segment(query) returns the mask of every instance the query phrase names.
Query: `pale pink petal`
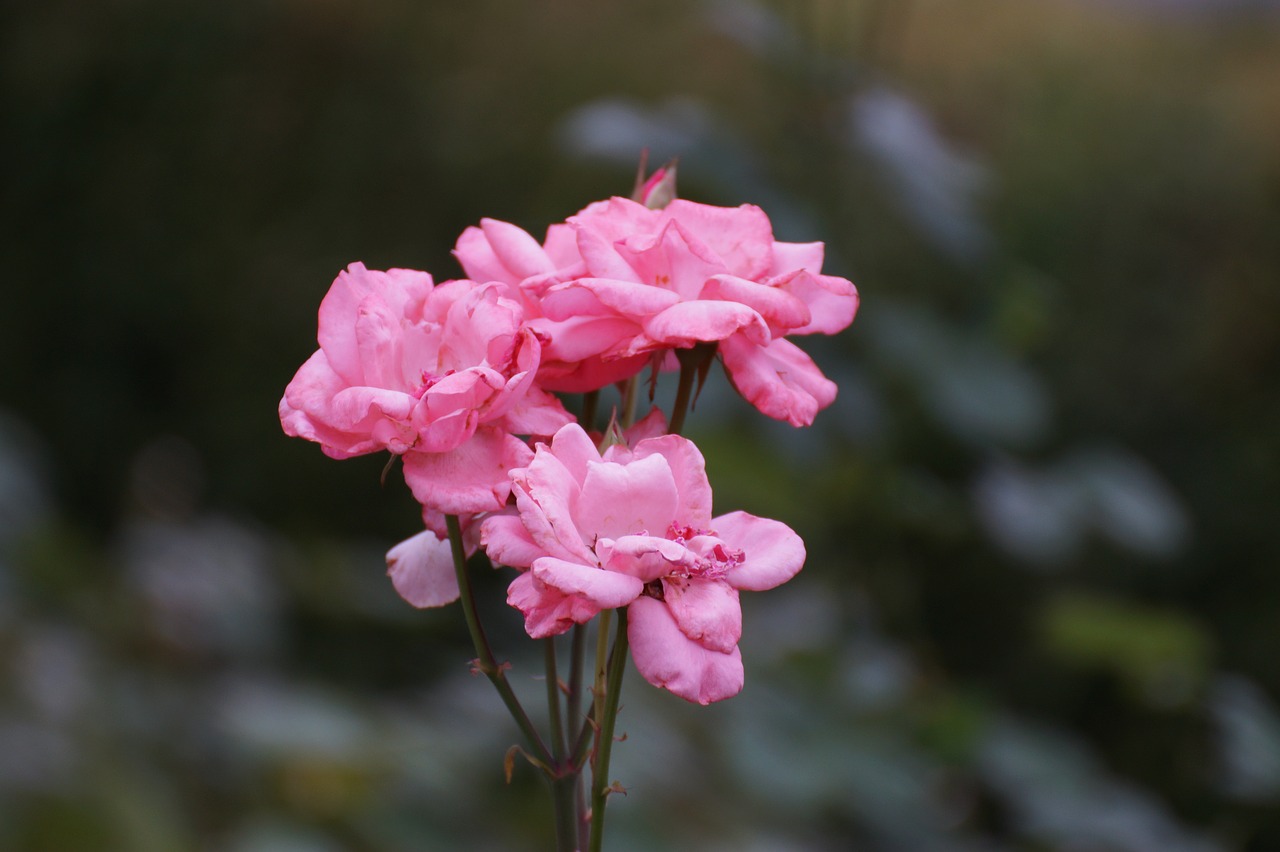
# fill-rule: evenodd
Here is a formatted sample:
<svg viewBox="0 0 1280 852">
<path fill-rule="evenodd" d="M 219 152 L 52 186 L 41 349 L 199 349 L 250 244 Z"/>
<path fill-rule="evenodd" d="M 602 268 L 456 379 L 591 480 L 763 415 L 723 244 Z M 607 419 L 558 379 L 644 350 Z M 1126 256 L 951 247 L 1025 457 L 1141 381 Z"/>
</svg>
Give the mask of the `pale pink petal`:
<svg viewBox="0 0 1280 852">
<path fill-rule="evenodd" d="M 740 651 L 736 646 L 728 653 L 710 649 L 689 638 L 680 630 L 666 604 L 651 597 L 641 596 L 628 607 L 628 636 L 633 662 L 641 675 L 654 686 L 667 689 L 688 701 L 704 705 L 732 697 L 742 690 L 744 673 Z"/>
<path fill-rule="evenodd" d="M 791 579 L 803 566 L 806 556 L 806 551 L 802 539 L 786 525 L 776 520 L 756 517 L 745 512 L 737 511 L 715 518 L 711 523 L 719 537 L 731 547 L 743 551 L 745 558 L 743 563 L 729 570 L 723 579 L 735 588 L 750 591 L 761 591 L 773 588 Z"/>
<path fill-rule="evenodd" d="M 447 453 L 456 449 L 471 438 L 478 425 L 478 417 L 475 409 L 454 408 L 426 423 L 418 431 L 418 442 L 411 447 L 415 453 Z"/>
<path fill-rule="evenodd" d="M 465 229 L 457 241 L 453 252 L 469 279 L 480 281 L 499 281 L 512 285 L 519 284 L 519 278 L 504 266 L 496 254 L 483 230 L 478 227 L 472 226 Z"/>
<path fill-rule="evenodd" d="M 735 208 L 719 207 L 678 199 L 665 208 L 663 212 L 694 234 L 723 260 L 728 272 L 746 278 L 757 278 L 766 275 L 772 263 L 773 236 L 770 221 L 761 209 L 753 205 L 745 205 Z"/>
<path fill-rule="evenodd" d="M 502 513 L 486 516 L 480 525 L 480 541 L 486 553 L 494 563 L 524 569 L 530 567 L 534 560 L 546 555 L 546 551 L 533 541 L 519 515 Z"/>
<path fill-rule="evenodd" d="M 571 219 L 577 235 L 577 250 L 583 261 L 586 271 L 593 277 L 624 281 L 632 281 L 639 282 L 636 272 L 632 270 L 628 262 L 618 254 L 611 237 L 595 229 L 577 224 Z"/>
<path fill-rule="evenodd" d="M 669 466 L 678 492 L 678 501 L 674 519 L 679 525 L 705 529 L 710 522 L 712 511 L 712 490 L 705 469 L 705 459 L 694 443 L 677 435 L 666 435 L 641 441 L 634 445 L 634 458 L 641 459 L 654 455 L 661 455 Z M 662 530 L 650 530 L 655 533 L 666 533 Z"/>
<path fill-rule="evenodd" d="M 624 435 L 629 445 L 635 446 L 640 442 L 650 438 L 655 438 L 667 434 L 668 430 L 668 425 L 665 415 L 661 409 L 654 406 L 646 416 L 624 431 Z"/>
<path fill-rule="evenodd" d="M 443 606 L 458 599 L 460 595 L 450 543 L 439 538 L 431 530 L 426 530 L 394 546 L 387 554 L 388 573 L 398 594 L 411 605 L 420 608 Z"/>
<path fill-rule="evenodd" d="M 573 422 L 573 415 L 566 411 L 558 398 L 535 386 L 529 389 L 505 414 L 499 425 L 507 431 L 520 435 L 549 436 L 567 424 Z"/>
<path fill-rule="evenodd" d="M 565 467 L 577 483 L 581 484 L 585 479 L 591 463 L 600 461 L 601 457 L 595 442 L 580 425 L 575 422 L 563 427 L 554 435 L 550 447 L 555 456 Z"/>
<path fill-rule="evenodd" d="M 578 527 L 602 537 L 615 538 L 628 534 L 663 533 L 675 519 L 680 497 L 670 467 L 665 458 L 655 455 L 626 465 L 607 462 L 589 462 L 576 512 Z"/>
<path fill-rule="evenodd" d="M 823 242 L 800 243 L 774 242 L 772 248 L 773 259 L 772 264 L 772 274 L 781 274 L 802 269 L 813 274 L 818 274 L 821 270 L 824 258 L 824 246 Z"/>
<path fill-rule="evenodd" d="M 335 372 L 349 384 L 366 384 L 356 332 L 356 322 L 361 305 L 370 300 L 384 303 L 397 321 L 405 319 L 405 308 L 408 303 L 420 302 L 432 290 L 432 280 L 429 274 L 412 270 L 370 271 L 360 263 L 354 263 L 338 275 L 320 305 L 318 339 L 321 349 L 325 351 Z"/>
<path fill-rule="evenodd" d="M 836 386 L 826 378 L 808 356 L 787 340 L 775 340 L 765 347 L 757 346 L 740 334 L 720 342 L 719 349 L 726 372 L 739 393 L 763 413 L 776 419 L 785 420 L 796 426 L 809 426 L 819 410 L 830 404 L 836 396 Z"/>
<path fill-rule="evenodd" d="M 681 631 L 689 638 L 708 648 L 727 653 L 734 649 L 742 635 L 742 616 L 737 589 L 720 580 L 668 578 L 663 581 L 664 600 Z"/>
<path fill-rule="evenodd" d="M 641 580 L 630 575 L 604 570 L 597 566 L 580 564 L 551 557 L 541 557 L 533 562 L 531 570 L 537 579 L 567 595 L 576 595 L 590 602 L 598 609 L 611 609 L 627 605 L 640 594 L 644 586 Z"/>
<path fill-rule="evenodd" d="M 473 513 L 499 510 L 505 505 L 511 489 L 509 471 L 526 463 L 530 454 L 529 448 L 516 438 L 491 427 L 480 427 L 472 438 L 449 453 L 408 452 L 403 455 L 404 477 L 416 499 L 421 503 L 449 514 Z"/>
<path fill-rule="evenodd" d="M 538 321 L 534 328 L 548 337 L 544 350 L 543 365 L 553 361 L 574 363 L 608 353 L 628 352 L 631 347 L 632 341 L 642 333 L 641 324 L 629 317 L 612 315 L 598 316 L 585 313 L 559 322 Z"/>
<path fill-rule="evenodd" d="M 719 257 L 696 237 L 675 221 L 668 221 L 657 234 L 636 234 L 615 244 L 616 251 L 634 271 L 634 278 L 657 289 L 674 291 L 683 299 L 694 299 L 699 296 L 707 279 L 714 275 L 731 271 Z"/>
<path fill-rule="evenodd" d="M 503 266 L 519 278 L 527 278 L 535 275 L 554 273 L 555 266 L 537 241 L 525 231 L 512 224 L 485 217 L 481 222 L 481 227 L 494 253 Z"/>
<path fill-rule="evenodd" d="M 677 304 L 644 322 L 644 334 L 651 341 L 667 346 L 686 348 L 698 342 L 720 341 L 734 334 L 741 334 L 754 343 L 761 345 L 768 343 L 771 337 L 768 325 L 760 314 L 746 305 L 736 302 L 700 299 Z"/>
</svg>

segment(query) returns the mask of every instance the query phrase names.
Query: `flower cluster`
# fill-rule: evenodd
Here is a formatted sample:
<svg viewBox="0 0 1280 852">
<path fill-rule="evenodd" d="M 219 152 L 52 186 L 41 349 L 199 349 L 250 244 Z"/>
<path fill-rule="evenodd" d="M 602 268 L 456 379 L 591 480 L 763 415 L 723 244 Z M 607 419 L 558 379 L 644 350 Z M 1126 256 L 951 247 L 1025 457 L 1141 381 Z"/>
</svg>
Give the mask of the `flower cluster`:
<svg viewBox="0 0 1280 852">
<path fill-rule="evenodd" d="M 422 507 L 426 529 L 388 553 L 391 579 L 402 596 L 416 606 L 442 606 L 460 595 L 445 518 L 457 517 L 465 546 L 517 571 L 507 601 L 522 613 L 530 637 L 554 636 L 607 610 L 627 608 L 627 635 L 636 669 L 650 682 L 701 704 L 733 696 L 742 688 L 740 591 L 771 589 L 800 571 L 805 553 L 801 539 L 784 524 L 739 512 L 712 517 L 712 494 L 700 451 L 656 413 L 601 442 L 567 410 L 555 393 L 594 393 L 643 373 L 687 368 L 682 349 L 718 357 L 732 385 L 763 414 L 802 427 L 835 398 L 836 388 L 788 337 L 840 331 L 852 322 L 859 300 L 852 282 L 822 273 L 823 245 L 779 242 L 766 215 L 754 205 L 727 208 L 671 199 L 670 185 L 650 181 L 634 199 L 600 200 L 548 229 L 543 243 L 512 224 L 486 218 L 460 235 L 454 253 L 468 278 L 437 283 L 425 272 L 401 269 L 374 272 L 357 263 L 340 273 L 319 307 L 318 351 L 297 371 L 278 408 L 285 433 L 317 442 L 328 456 L 340 459 L 385 450 L 401 459 L 405 481 Z"/>
</svg>

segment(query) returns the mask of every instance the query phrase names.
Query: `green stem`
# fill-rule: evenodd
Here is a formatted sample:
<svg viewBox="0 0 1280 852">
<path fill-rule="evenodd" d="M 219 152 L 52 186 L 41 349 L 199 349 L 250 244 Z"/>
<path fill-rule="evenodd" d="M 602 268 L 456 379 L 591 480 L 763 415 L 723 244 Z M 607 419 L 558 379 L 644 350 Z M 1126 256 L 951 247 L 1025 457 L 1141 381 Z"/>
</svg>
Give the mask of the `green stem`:
<svg viewBox="0 0 1280 852">
<path fill-rule="evenodd" d="M 566 730 L 571 731 L 581 717 L 582 681 L 583 672 L 586 629 L 583 624 L 575 624 L 572 633 L 570 675 L 566 700 Z M 587 841 L 587 825 L 583 818 L 586 804 L 582 772 L 583 763 L 577 754 L 577 743 L 574 752 L 569 758 L 568 768 L 573 772 L 574 801 L 578 833 L 578 849 L 585 848 Z M 581 733 L 585 733 L 589 728 L 584 719 L 581 726 Z"/>
<path fill-rule="evenodd" d="M 605 806 L 610 787 L 607 777 L 619 703 L 621 682 L 624 672 L 628 648 L 627 625 L 627 610 L 623 608 L 618 610 L 618 621 L 615 639 L 609 665 L 603 715 L 597 717 L 600 725 L 597 741 L 596 757 L 592 773 L 591 833 L 588 848 L 591 852 L 600 852 L 602 847 Z M 602 634 L 606 625 L 602 622 Z"/>
<path fill-rule="evenodd" d="M 477 657 L 475 661 L 476 668 L 486 675 L 497 691 L 524 735 L 528 745 L 535 757 L 548 766 L 554 765 L 554 758 L 545 746 L 506 678 L 504 666 L 497 663 L 479 620 L 474 597 L 466 567 L 466 560 L 459 518 L 455 515 L 446 515 L 446 520 L 464 615 Z"/>
<path fill-rule="evenodd" d="M 697 372 L 696 366 L 682 359 L 676 396 L 673 406 L 669 427 L 669 432 L 676 435 L 680 435 L 682 431 Z"/>
<path fill-rule="evenodd" d="M 634 423 L 638 399 L 639 373 L 627 380 L 623 394 L 623 416 L 621 428 L 626 429 Z"/>
<path fill-rule="evenodd" d="M 544 640 L 544 646 L 548 707 L 556 774 L 552 779 L 552 789 L 558 852 L 573 852 L 579 847 L 575 798 L 578 772 L 569 771 L 565 761 L 566 741 L 561 712 L 555 641 L 554 636 Z"/>
<path fill-rule="evenodd" d="M 584 393 L 582 407 L 582 414 L 580 420 L 580 424 L 584 430 L 589 432 L 593 429 L 596 418 L 599 395 L 598 389 Z"/>
</svg>

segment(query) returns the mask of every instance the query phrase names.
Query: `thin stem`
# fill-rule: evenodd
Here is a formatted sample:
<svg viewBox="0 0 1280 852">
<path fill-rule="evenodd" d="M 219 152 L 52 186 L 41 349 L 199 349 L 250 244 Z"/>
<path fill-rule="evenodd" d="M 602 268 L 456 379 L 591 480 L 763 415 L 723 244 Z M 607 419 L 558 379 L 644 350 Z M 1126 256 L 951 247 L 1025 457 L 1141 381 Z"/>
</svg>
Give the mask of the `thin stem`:
<svg viewBox="0 0 1280 852">
<path fill-rule="evenodd" d="M 544 657 L 546 672 L 546 685 L 553 754 L 558 765 L 565 755 L 566 742 L 562 718 L 555 643 L 555 636 L 544 639 Z"/>
<path fill-rule="evenodd" d="M 577 772 L 568 772 L 565 761 L 566 741 L 561 715 L 555 639 L 553 635 L 544 640 L 544 648 L 548 707 L 556 774 L 552 779 L 552 789 L 558 852 L 572 852 L 579 847 L 575 798 Z"/>
<path fill-rule="evenodd" d="M 582 413 L 580 420 L 580 424 L 584 430 L 589 432 L 593 429 L 596 417 L 599 395 L 599 390 L 594 390 L 583 394 Z"/>
<path fill-rule="evenodd" d="M 611 787 L 607 780 L 608 769 L 619 703 L 621 683 L 624 672 L 628 648 L 627 625 L 627 610 L 623 608 L 618 610 L 618 620 L 616 634 L 609 666 L 603 716 L 598 716 L 600 727 L 592 776 L 591 834 L 588 849 L 592 852 L 600 852 L 603 838 L 603 830 L 606 800 Z"/>
<path fill-rule="evenodd" d="M 621 425 L 623 429 L 629 428 L 634 423 L 638 399 L 639 374 L 627 380 L 623 394 L 623 417 Z"/>
<path fill-rule="evenodd" d="M 572 631 L 571 652 L 571 664 L 566 702 L 566 731 L 573 731 L 581 718 L 582 680 L 583 673 L 586 629 L 583 624 L 575 624 Z M 586 823 L 582 818 L 586 805 L 584 785 L 581 770 L 583 764 L 577 752 L 578 744 L 574 742 L 574 752 L 569 757 L 568 767 L 574 772 L 574 794 L 579 836 L 578 843 L 580 849 L 585 848 L 587 842 Z M 580 734 L 585 734 L 590 728 L 584 718 L 581 723 Z"/>
<path fill-rule="evenodd" d="M 670 434 L 680 435 L 682 431 L 697 372 L 697 366 L 682 359 L 676 396 L 673 406 L 669 429 Z"/>
<path fill-rule="evenodd" d="M 466 567 L 466 560 L 460 524 L 457 515 L 446 515 L 446 520 L 464 615 L 477 657 L 474 664 L 492 683 L 522 732 L 534 756 L 549 767 L 555 760 L 545 746 L 506 678 L 504 666 L 497 663 L 479 620 L 474 597 Z"/>
</svg>

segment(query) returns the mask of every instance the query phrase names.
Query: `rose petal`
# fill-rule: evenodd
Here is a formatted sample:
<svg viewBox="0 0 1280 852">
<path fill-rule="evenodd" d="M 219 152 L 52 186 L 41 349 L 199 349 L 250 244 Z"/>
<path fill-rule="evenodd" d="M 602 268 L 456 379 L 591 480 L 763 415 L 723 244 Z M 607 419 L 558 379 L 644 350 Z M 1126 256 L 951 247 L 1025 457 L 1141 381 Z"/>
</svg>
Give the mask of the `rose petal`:
<svg viewBox="0 0 1280 852">
<path fill-rule="evenodd" d="M 720 580 L 669 578 L 663 581 L 664 597 L 667 607 L 684 635 L 705 647 L 727 653 L 734 649 L 742 635 L 742 616 L 737 589 Z"/>
<path fill-rule="evenodd" d="M 598 609 L 612 609 L 627 605 L 642 592 L 644 584 L 638 578 L 625 574 L 608 571 L 594 565 L 590 566 L 550 557 L 541 557 L 533 562 L 531 570 L 535 577 L 547 585 L 557 589 L 567 595 L 576 595 L 590 602 Z"/>
<path fill-rule="evenodd" d="M 785 524 L 773 519 L 761 518 L 739 511 L 716 517 L 711 523 L 720 538 L 732 547 L 743 551 L 745 558 L 742 564 L 730 570 L 723 578 L 736 589 L 761 591 L 773 588 L 791 579 L 803 566 L 806 555 L 805 546 L 801 538 Z"/>
<path fill-rule="evenodd" d="M 530 567 L 535 559 L 545 556 L 546 552 L 531 538 L 518 515 L 505 513 L 486 516 L 480 526 L 480 541 L 490 559 L 496 564 L 525 569 Z"/>
<path fill-rule="evenodd" d="M 776 419 L 785 420 L 796 426 L 809 426 L 819 410 L 830 404 L 836 396 L 836 385 L 826 378 L 806 354 L 788 340 L 774 340 L 766 346 L 756 346 L 742 335 L 735 335 L 720 342 L 719 349 L 726 372 L 739 393 L 763 413 Z"/>
<path fill-rule="evenodd" d="M 527 463 L 530 453 L 529 448 L 516 438 L 491 427 L 480 427 L 472 438 L 449 453 L 426 453 L 410 451 L 403 456 L 404 478 L 418 501 L 448 514 L 474 513 L 499 510 L 505 505 L 511 489 L 509 471 Z"/>
<path fill-rule="evenodd" d="M 395 589 L 403 599 L 415 607 L 422 608 L 443 606 L 458 599 L 460 595 L 450 543 L 439 538 L 431 530 L 425 530 L 393 547 L 387 554 L 388 573 Z"/>
<path fill-rule="evenodd" d="M 710 649 L 689 638 L 682 632 L 665 604 L 651 597 L 641 596 L 628 607 L 628 637 L 633 661 L 640 674 L 654 686 L 667 689 L 688 701 L 704 705 L 731 697 L 741 691 L 744 681 L 744 673 L 740 651 L 736 646 L 728 653 Z"/>
<path fill-rule="evenodd" d="M 644 532 L 663 533 L 676 518 L 679 496 L 670 466 L 662 456 L 655 455 L 626 465 L 608 462 L 592 462 L 588 464 L 576 513 L 578 528 L 596 535 L 611 538 Z"/>
</svg>

